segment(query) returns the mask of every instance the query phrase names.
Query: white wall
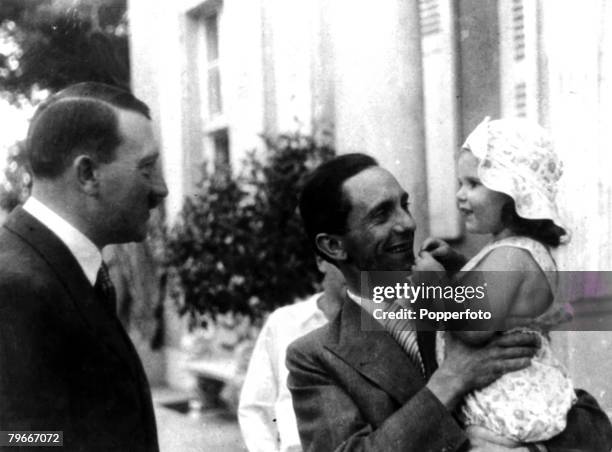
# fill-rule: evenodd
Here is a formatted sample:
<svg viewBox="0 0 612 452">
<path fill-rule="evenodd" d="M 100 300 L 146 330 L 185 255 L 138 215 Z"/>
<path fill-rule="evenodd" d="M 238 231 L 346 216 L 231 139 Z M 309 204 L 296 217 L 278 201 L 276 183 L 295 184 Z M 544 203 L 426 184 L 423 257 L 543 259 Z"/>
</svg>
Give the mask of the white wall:
<svg viewBox="0 0 612 452">
<path fill-rule="evenodd" d="M 220 27 L 220 50 L 222 69 L 222 86 L 230 135 L 230 155 L 232 167 L 236 169 L 240 168 L 242 159 L 247 151 L 261 147 L 261 142 L 258 136 L 265 130 L 264 109 L 262 33 L 261 22 L 261 2 L 257 0 L 247 2 L 240 0 L 226 0 L 223 5 L 222 20 Z"/>
<path fill-rule="evenodd" d="M 556 146 L 565 164 L 559 202 L 573 232 L 572 241 L 558 253 L 559 266 L 565 270 L 612 270 L 612 179 L 609 172 L 612 167 L 612 61 L 612 7 L 607 0 L 592 0 L 588 2 L 576 0 L 557 1 L 544 0 L 543 7 L 544 52 L 548 59 L 550 123 Z M 560 347 L 565 352 L 570 369 L 579 387 L 584 387 L 593 393 L 608 411 L 612 411 L 612 394 L 610 390 L 612 331 L 570 333 Z M 607 323 L 612 326 L 612 315 Z"/>
</svg>

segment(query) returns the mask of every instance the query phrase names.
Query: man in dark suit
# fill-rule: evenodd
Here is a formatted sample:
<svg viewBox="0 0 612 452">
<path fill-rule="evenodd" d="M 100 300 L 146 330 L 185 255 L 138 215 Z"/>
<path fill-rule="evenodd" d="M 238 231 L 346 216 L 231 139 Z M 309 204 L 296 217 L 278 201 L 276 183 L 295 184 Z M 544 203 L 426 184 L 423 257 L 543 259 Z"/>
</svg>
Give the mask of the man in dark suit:
<svg viewBox="0 0 612 452">
<path fill-rule="evenodd" d="M 143 240 L 146 234 L 149 211 L 158 205 L 168 192 L 159 167 L 159 148 L 153 136 L 148 107 L 128 92 L 103 84 L 83 83 L 66 88 L 40 106 L 31 122 L 28 134 L 28 150 L 33 179 L 32 195 L 23 206 L 12 212 L 0 232 L 0 431 L 63 431 L 63 451 L 158 451 L 156 427 L 149 386 L 140 361 L 129 338 L 116 317 L 114 290 L 101 256 L 101 249 L 108 244 Z"/>
<path fill-rule="evenodd" d="M 316 169 L 306 184 L 300 199 L 300 210 L 307 234 L 320 255 L 338 266 L 346 280 L 348 293 L 338 316 L 327 325 L 295 341 L 287 351 L 287 363 L 290 373 L 288 383 L 291 392 L 302 444 L 306 451 L 355 450 L 421 452 L 470 450 L 491 452 L 539 450 L 558 451 L 609 451 L 612 446 L 612 426 L 592 397 L 579 391 L 579 400 L 570 412 L 566 431 L 544 444 L 532 444 L 512 449 L 490 442 L 486 435 L 468 437 L 452 414 L 463 396 L 471 389 L 486 386 L 504 373 L 526 367 L 539 344 L 533 335 L 521 333 L 499 337 L 483 348 L 473 349 L 456 341 L 447 347 L 447 357 L 438 368 L 435 359 L 435 335 L 431 332 L 404 331 L 400 334 L 393 330 L 364 328 L 363 319 L 372 319 L 361 305 L 361 270 L 384 270 L 409 271 L 414 262 L 413 242 L 416 225 L 410 213 L 408 195 L 390 173 L 378 166 L 375 160 L 362 154 L 349 154 L 338 157 Z"/>
</svg>

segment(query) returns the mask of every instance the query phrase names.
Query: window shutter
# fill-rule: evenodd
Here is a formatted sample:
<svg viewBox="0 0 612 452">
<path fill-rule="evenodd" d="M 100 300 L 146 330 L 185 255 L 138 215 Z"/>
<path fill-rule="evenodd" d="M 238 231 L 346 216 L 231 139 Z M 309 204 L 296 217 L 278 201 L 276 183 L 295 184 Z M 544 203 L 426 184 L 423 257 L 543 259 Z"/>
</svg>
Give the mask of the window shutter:
<svg viewBox="0 0 612 452">
<path fill-rule="evenodd" d="M 419 4 L 421 31 L 423 37 L 442 32 L 440 13 L 440 6 L 438 0 L 420 0 Z"/>
<path fill-rule="evenodd" d="M 539 121 L 539 101 L 540 95 L 538 59 L 539 46 L 538 17 L 538 0 L 499 0 L 500 41 L 501 95 L 502 117 L 526 117 Z"/>
</svg>

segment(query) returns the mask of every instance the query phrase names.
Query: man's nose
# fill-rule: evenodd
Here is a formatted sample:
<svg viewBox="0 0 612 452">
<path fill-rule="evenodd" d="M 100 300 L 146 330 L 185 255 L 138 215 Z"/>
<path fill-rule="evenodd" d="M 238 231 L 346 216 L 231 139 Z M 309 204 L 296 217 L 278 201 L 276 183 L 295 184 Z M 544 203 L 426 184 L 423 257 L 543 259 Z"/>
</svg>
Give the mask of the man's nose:
<svg viewBox="0 0 612 452">
<path fill-rule="evenodd" d="M 167 197 L 168 193 L 168 189 L 161 169 L 158 165 L 152 179 L 151 190 L 155 196 L 161 199 Z"/>
<path fill-rule="evenodd" d="M 401 209 L 398 213 L 398 215 L 394 226 L 396 230 L 404 231 L 407 230 L 414 231 L 416 228 L 416 224 L 411 214 L 405 210 Z"/>
</svg>

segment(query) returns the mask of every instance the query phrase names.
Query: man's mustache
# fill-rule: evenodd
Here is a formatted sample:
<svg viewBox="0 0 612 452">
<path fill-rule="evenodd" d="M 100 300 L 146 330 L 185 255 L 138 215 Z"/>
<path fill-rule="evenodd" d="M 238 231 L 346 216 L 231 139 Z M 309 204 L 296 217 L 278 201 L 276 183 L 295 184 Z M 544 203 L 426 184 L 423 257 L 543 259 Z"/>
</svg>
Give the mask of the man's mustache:
<svg viewBox="0 0 612 452">
<path fill-rule="evenodd" d="M 155 194 L 151 193 L 148 197 L 148 204 L 149 210 L 153 209 L 159 206 L 163 199 L 163 197 L 157 196 Z"/>
</svg>

